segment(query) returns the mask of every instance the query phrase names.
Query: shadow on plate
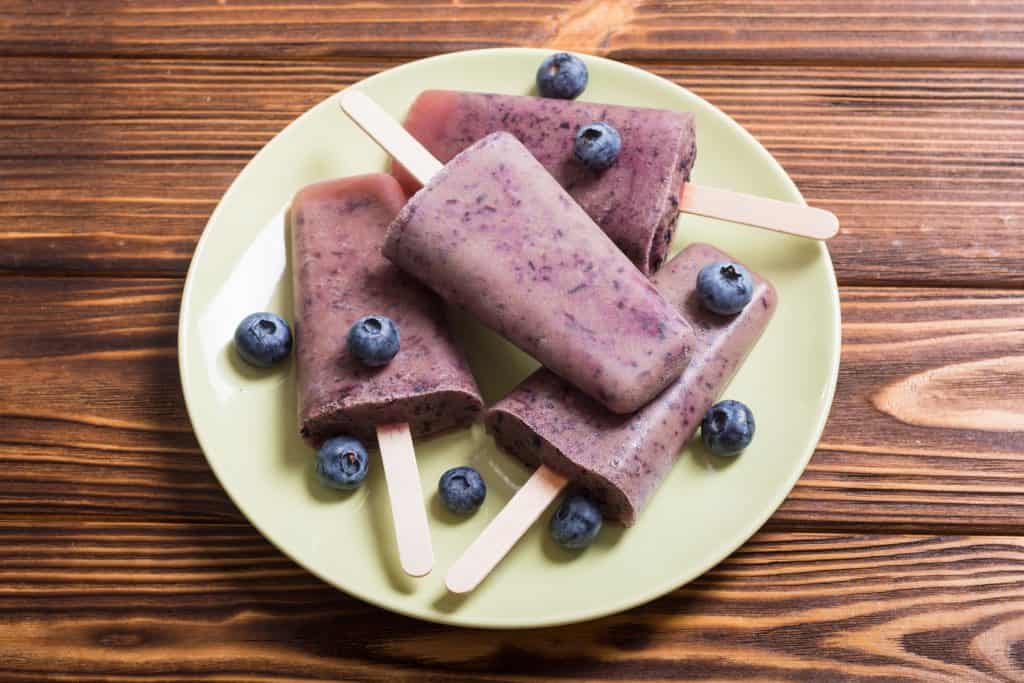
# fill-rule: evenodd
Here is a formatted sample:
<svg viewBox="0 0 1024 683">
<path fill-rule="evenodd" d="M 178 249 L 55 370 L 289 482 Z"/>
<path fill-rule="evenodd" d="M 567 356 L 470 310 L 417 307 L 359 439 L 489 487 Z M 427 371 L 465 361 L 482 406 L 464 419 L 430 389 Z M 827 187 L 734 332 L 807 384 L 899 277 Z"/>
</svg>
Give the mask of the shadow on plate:
<svg viewBox="0 0 1024 683">
<path fill-rule="evenodd" d="M 430 500 L 430 509 L 431 519 L 440 521 L 443 524 L 449 526 L 455 526 L 466 522 L 474 517 L 474 514 L 460 515 L 449 510 L 444 504 L 439 493 L 434 492 Z"/>
<path fill-rule="evenodd" d="M 537 525 L 542 525 L 541 531 L 542 537 L 542 550 L 547 559 L 558 564 L 567 564 L 578 560 L 582 561 L 589 548 L 577 550 L 566 549 L 556 543 L 551 536 L 549 529 L 550 520 L 558 506 L 552 506 L 550 512 L 537 521 Z M 590 547 L 607 551 L 614 547 L 621 539 L 626 530 L 622 525 L 604 521 L 600 532 Z"/>
<path fill-rule="evenodd" d="M 691 443 L 694 461 L 703 469 L 711 469 L 717 471 L 721 471 L 726 470 L 735 465 L 736 462 L 741 459 L 742 454 L 735 456 L 720 456 L 712 454 L 698 438 Z"/>
<path fill-rule="evenodd" d="M 475 591 L 463 594 L 453 593 L 444 588 L 442 593 L 431 605 L 439 611 L 446 613 L 452 613 L 458 610 L 471 599 Z"/>
<path fill-rule="evenodd" d="M 416 579 L 408 575 L 402 570 L 398 554 L 396 536 L 379 453 L 375 448 L 371 453 L 371 472 L 361 488 L 367 489 L 370 505 L 369 516 L 374 528 L 374 536 L 376 540 L 374 550 L 382 570 L 386 573 L 390 584 L 397 591 L 407 595 L 416 592 Z"/>
</svg>

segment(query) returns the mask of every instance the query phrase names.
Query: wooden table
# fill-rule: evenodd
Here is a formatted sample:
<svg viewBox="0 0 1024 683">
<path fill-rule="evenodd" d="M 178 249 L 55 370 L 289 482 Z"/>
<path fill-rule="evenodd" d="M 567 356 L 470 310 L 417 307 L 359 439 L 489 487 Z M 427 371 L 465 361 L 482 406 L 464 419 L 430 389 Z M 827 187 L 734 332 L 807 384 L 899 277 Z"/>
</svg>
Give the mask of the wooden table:
<svg viewBox="0 0 1024 683">
<path fill-rule="evenodd" d="M 417 2 L 0 1 L 0 615 L 0 678 L 30 682 L 61 673 L 73 681 L 391 680 L 421 677 L 434 681 L 552 679 L 1024 680 L 1024 5 L 1020 1 L 740 0 L 692 2 L 422 0 Z M 843 363 L 831 419 L 810 466 L 786 503 L 756 537 L 707 576 L 645 607 L 597 622 L 531 632 L 483 632 L 441 627 L 392 615 L 344 596 L 293 565 L 254 530 L 228 500 L 203 459 L 185 414 L 176 367 L 176 317 L 183 277 L 200 230 L 224 189 L 259 147 L 303 110 L 349 83 L 401 62 L 447 51 L 494 45 L 556 46 L 611 56 L 663 75 L 711 100 L 755 134 L 788 170 L 809 200 L 839 214 L 844 232 L 831 244 L 843 300 Z"/>
</svg>

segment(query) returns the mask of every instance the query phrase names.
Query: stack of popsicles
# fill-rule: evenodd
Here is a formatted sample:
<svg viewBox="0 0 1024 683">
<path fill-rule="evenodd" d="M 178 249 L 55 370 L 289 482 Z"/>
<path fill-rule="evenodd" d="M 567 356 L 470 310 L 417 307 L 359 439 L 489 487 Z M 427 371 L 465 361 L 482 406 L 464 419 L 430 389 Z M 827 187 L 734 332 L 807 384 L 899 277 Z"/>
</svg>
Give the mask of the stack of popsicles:
<svg viewBox="0 0 1024 683">
<path fill-rule="evenodd" d="M 730 257 L 706 245 L 693 245 L 665 264 L 676 220 L 690 193 L 704 215 L 738 213 L 737 220 L 752 224 L 751 205 L 765 210 L 767 228 L 781 229 L 776 203 L 744 196 L 740 208 L 720 207 L 688 183 L 696 152 L 693 115 L 559 100 L 441 91 L 426 91 L 415 102 L 405 123 L 413 139 L 360 92 L 343 94 L 342 107 L 396 159 L 395 175 L 408 192 L 422 186 L 407 202 L 397 180 L 382 174 L 324 182 L 302 190 L 292 205 L 292 224 L 300 425 L 303 435 L 313 443 L 341 432 L 371 439 L 397 424 L 417 438 L 474 421 L 483 407 L 478 389 L 444 324 L 440 300 L 464 309 L 544 365 L 486 413 L 486 428 L 504 449 L 539 470 L 451 570 L 448 586 L 459 593 L 475 586 L 569 481 L 587 490 L 608 518 L 631 526 L 712 403 L 716 400 L 768 324 L 777 303 L 772 285 L 755 274 L 753 299 L 736 317 L 719 316 L 702 309 L 695 294 L 697 274 L 704 265 Z M 400 322 L 403 349 L 385 369 L 367 369 L 346 357 L 343 335 L 353 321 L 372 311 Z M 601 174 L 583 169 L 573 158 L 572 134 L 581 124 L 608 120 L 622 133 L 623 147 L 616 164 Z M 408 458 L 383 459 L 393 506 L 410 505 L 392 485 L 393 476 L 422 509 L 410 447 Z M 785 205 L 782 211 L 826 234 L 817 210 Z M 420 573 L 429 568 L 429 531 L 426 548 L 418 551 Z M 405 533 L 425 533 L 419 520 Z"/>
</svg>

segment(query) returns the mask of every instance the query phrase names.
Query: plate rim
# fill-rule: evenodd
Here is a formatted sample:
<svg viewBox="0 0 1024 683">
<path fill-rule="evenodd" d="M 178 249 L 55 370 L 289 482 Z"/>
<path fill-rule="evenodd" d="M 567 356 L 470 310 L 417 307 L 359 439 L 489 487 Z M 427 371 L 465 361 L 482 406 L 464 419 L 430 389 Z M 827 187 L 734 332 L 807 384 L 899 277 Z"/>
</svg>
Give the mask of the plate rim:
<svg viewBox="0 0 1024 683">
<path fill-rule="evenodd" d="M 468 55 L 505 54 L 531 55 L 542 58 L 558 50 L 551 48 L 499 47 L 450 52 L 405 62 L 357 81 L 317 102 L 291 121 L 262 146 L 236 175 L 222 195 L 204 226 L 191 257 L 182 290 L 178 321 L 177 349 L 179 376 L 188 419 L 203 456 L 221 487 L 249 524 L 280 552 L 303 569 L 337 590 L 384 610 L 428 622 L 460 627 L 491 629 L 522 629 L 560 626 L 590 621 L 629 610 L 657 599 L 695 580 L 731 556 L 757 533 L 789 496 L 817 448 L 833 406 L 840 364 L 842 339 L 840 295 L 833 262 L 825 242 L 817 242 L 827 268 L 833 312 L 831 326 L 835 342 L 832 352 L 825 395 L 825 407 L 812 431 L 814 438 L 771 505 L 767 506 L 732 540 L 707 554 L 712 559 L 693 570 L 647 587 L 636 594 L 617 601 L 603 602 L 597 607 L 576 611 L 570 616 L 499 619 L 460 616 L 459 612 L 432 611 L 406 607 L 400 601 L 392 604 L 372 593 L 338 583 L 294 556 L 283 547 L 254 520 L 243 503 L 235 495 L 207 450 L 193 414 L 193 401 L 186 370 L 189 345 L 186 341 L 189 328 L 188 315 L 199 261 L 206 248 L 212 225 L 217 221 L 228 199 L 239 191 L 240 180 L 280 139 L 286 131 L 299 124 L 325 101 L 332 100 L 347 88 L 360 88 L 384 74 L 429 62 L 455 61 Z M 783 185 L 795 195 L 801 204 L 807 205 L 802 194 L 786 170 L 748 130 L 715 105 L 683 86 L 639 67 L 620 61 L 576 51 L 571 51 L 608 68 L 629 70 L 630 76 L 656 81 L 682 91 L 697 99 L 716 113 L 760 156 L 779 171 Z"/>
</svg>

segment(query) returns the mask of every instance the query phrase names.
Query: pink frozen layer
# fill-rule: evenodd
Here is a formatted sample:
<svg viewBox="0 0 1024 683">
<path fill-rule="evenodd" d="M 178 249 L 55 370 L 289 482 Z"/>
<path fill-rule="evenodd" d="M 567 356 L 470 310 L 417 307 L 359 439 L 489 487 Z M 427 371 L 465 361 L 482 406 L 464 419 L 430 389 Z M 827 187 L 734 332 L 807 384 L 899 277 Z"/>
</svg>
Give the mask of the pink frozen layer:
<svg viewBox="0 0 1024 683">
<path fill-rule="evenodd" d="M 536 371 L 486 413 L 486 426 L 503 448 L 533 467 L 542 463 L 571 478 L 590 493 L 608 518 L 631 526 L 664 478 L 711 405 L 717 400 L 763 332 L 776 308 L 777 296 L 771 284 L 754 274 L 756 284 L 752 300 L 737 316 L 724 317 L 704 310 L 696 296 L 696 277 L 703 265 L 732 258 L 710 246 L 693 244 L 670 261 L 654 280 L 665 297 L 679 307 L 696 332 L 696 349 L 682 377 L 646 407 L 632 416 L 614 415 L 546 370 Z"/>
<path fill-rule="evenodd" d="M 694 341 L 691 327 L 512 135 L 498 133 L 487 136 L 451 160 L 403 209 L 389 230 L 383 253 L 397 265 L 431 287 L 446 300 L 466 310 L 584 392 L 618 413 L 634 412 L 681 375 Z"/>
<path fill-rule="evenodd" d="M 418 95 L 406 118 L 405 127 L 444 163 L 489 133 L 502 131 L 514 134 L 645 275 L 656 272 L 665 260 L 679 214 L 679 199 L 683 184 L 688 179 L 697 153 L 693 115 L 689 113 L 522 96 L 431 90 Z M 598 121 L 607 121 L 620 132 L 623 147 L 616 164 L 601 173 L 589 171 L 573 158 L 574 137 L 578 127 Z M 393 171 L 410 194 L 419 186 L 397 163 Z"/>
<path fill-rule="evenodd" d="M 482 399 L 464 358 L 448 332 L 440 300 L 385 259 L 380 252 L 386 229 L 406 201 L 399 183 L 384 173 L 319 182 L 300 191 L 291 204 L 291 228 L 299 424 L 302 436 L 315 445 L 333 435 L 348 434 L 373 443 L 377 424 L 407 422 L 416 437 L 472 423 L 482 408 Z M 346 345 L 347 331 L 360 317 L 373 314 L 388 316 L 400 327 L 401 350 L 387 366 L 370 369 L 349 354 Z"/>
</svg>

